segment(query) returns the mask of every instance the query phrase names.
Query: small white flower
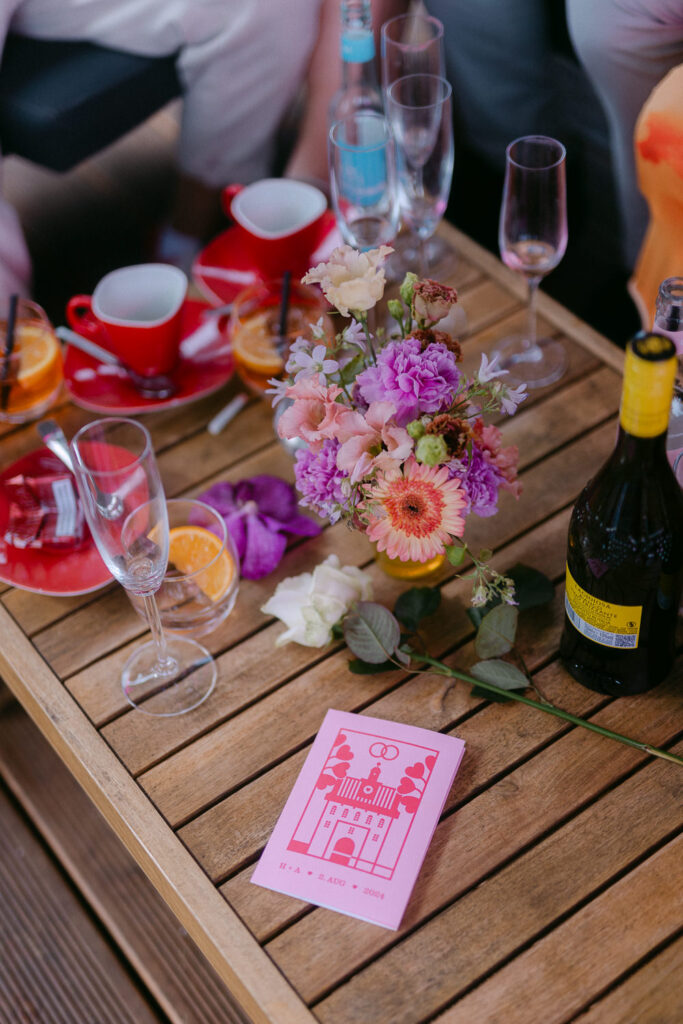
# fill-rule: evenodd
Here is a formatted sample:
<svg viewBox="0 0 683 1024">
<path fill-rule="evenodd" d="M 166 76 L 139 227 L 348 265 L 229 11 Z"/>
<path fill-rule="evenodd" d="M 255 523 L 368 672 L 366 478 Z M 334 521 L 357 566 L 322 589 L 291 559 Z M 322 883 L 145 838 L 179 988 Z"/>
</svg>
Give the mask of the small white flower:
<svg viewBox="0 0 683 1024">
<path fill-rule="evenodd" d="M 513 389 L 503 386 L 501 390 L 500 401 L 502 410 L 508 415 L 513 415 L 516 411 L 518 405 L 527 398 L 526 383 L 522 382 L 517 388 Z"/>
<path fill-rule="evenodd" d="M 326 332 L 323 315 L 321 316 L 315 324 L 311 326 L 311 332 L 314 340 L 320 340 L 324 341 L 326 338 Z"/>
<path fill-rule="evenodd" d="M 490 362 L 485 352 L 481 355 L 481 365 L 477 374 L 477 378 L 480 383 L 484 383 L 508 373 L 509 371 L 499 368 L 497 364 L 500 357 L 500 353 L 496 353 Z"/>
<path fill-rule="evenodd" d="M 273 396 L 272 403 L 272 407 L 275 408 L 286 396 L 286 392 L 289 385 L 288 381 L 275 378 L 271 378 L 266 382 L 272 386 L 266 389 L 265 394 Z"/>
<path fill-rule="evenodd" d="M 287 627 L 286 631 L 277 637 L 276 647 L 293 641 L 308 647 L 321 647 L 331 642 L 333 626 L 340 621 L 356 601 L 372 599 L 372 582 L 369 574 L 353 566 L 340 567 L 338 556 L 332 554 L 311 573 L 305 573 L 283 580 L 277 587 L 274 593 L 261 609 L 265 614 L 277 616 Z"/>
<path fill-rule="evenodd" d="M 353 319 L 350 324 L 341 332 L 341 342 L 346 345 L 352 345 L 358 348 L 363 352 L 367 352 L 367 345 L 366 334 L 362 324 Z"/>
</svg>

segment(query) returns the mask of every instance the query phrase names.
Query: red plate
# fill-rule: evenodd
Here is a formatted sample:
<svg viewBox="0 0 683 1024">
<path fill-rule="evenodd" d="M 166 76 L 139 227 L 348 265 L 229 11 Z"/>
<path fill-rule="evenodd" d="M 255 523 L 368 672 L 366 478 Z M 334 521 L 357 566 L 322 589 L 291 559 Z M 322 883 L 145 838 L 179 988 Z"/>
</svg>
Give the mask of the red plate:
<svg viewBox="0 0 683 1024">
<path fill-rule="evenodd" d="M 201 319 L 201 312 L 207 308 L 205 303 L 188 299 L 183 306 L 181 337 L 189 342 L 186 346 L 181 339 L 179 360 L 171 376 L 177 386 L 175 394 L 165 399 L 144 397 L 138 392 L 124 372 L 115 367 L 107 366 L 70 345 L 66 345 L 64 365 L 65 384 L 71 398 L 76 404 L 88 410 L 108 414 L 133 415 L 180 406 L 197 400 L 217 390 L 230 380 L 234 370 L 234 363 L 222 320 L 219 331 L 215 318 Z M 205 323 L 208 331 L 215 325 L 215 336 L 200 347 L 190 343 L 189 335 Z M 103 347 L 109 347 L 103 337 L 97 341 Z"/>
<path fill-rule="evenodd" d="M 263 279 L 263 275 L 239 243 L 239 233 L 232 226 L 212 240 L 198 255 L 192 269 L 193 278 L 199 289 L 209 302 L 215 305 L 222 305 L 231 302 L 241 290 Z M 338 232 L 334 215 L 331 211 L 327 211 L 323 216 L 323 240 L 310 256 L 309 265 L 313 266 L 325 258 L 342 240 Z"/>
<path fill-rule="evenodd" d="M 92 592 L 106 586 L 111 580 L 111 576 L 103 562 L 90 535 L 81 547 L 67 552 L 46 551 L 32 548 L 19 549 L 3 541 L 9 512 L 9 506 L 4 490 L 0 485 L 0 581 L 36 593 L 55 596 L 75 596 Z M 37 476 L 65 472 L 63 464 L 45 448 L 40 448 L 28 454 L 0 473 L 0 483 L 18 474 Z"/>
</svg>

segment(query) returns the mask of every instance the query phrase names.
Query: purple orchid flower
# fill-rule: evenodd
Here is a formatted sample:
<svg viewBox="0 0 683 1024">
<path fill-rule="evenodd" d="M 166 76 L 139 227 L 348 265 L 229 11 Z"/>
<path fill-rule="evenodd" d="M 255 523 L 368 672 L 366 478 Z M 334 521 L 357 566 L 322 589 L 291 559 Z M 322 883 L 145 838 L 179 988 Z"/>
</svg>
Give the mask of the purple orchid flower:
<svg viewBox="0 0 683 1024">
<path fill-rule="evenodd" d="M 287 545 L 287 535 L 314 536 L 321 532 L 321 527 L 312 520 L 298 512 L 296 495 L 293 487 L 281 478 L 269 475 L 258 475 L 235 483 L 219 482 L 198 496 L 222 515 L 237 549 L 241 565 L 241 575 L 247 579 L 259 579 L 274 570 L 283 556 Z"/>
</svg>

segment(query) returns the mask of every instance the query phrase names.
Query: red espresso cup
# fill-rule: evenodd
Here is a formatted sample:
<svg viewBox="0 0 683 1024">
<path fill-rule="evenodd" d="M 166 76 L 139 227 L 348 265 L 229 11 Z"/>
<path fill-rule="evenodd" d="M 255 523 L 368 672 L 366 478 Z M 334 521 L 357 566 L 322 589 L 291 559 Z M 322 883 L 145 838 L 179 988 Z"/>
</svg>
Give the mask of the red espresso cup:
<svg viewBox="0 0 683 1024">
<path fill-rule="evenodd" d="M 165 264 L 141 264 L 113 270 L 99 282 L 92 295 L 76 295 L 69 300 L 66 310 L 67 321 L 75 331 L 100 343 L 105 342 L 125 366 L 146 378 L 171 373 L 177 361 L 180 337 L 181 315 L 188 284 L 186 275 L 178 268 Z"/>
<path fill-rule="evenodd" d="M 229 185 L 222 192 L 223 211 L 234 221 L 242 246 L 265 277 L 276 277 L 288 270 L 298 277 L 309 269 L 311 255 L 322 239 L 324 225 L 323 216 L 327 207 L 325 194 L 310 184 L 291 179 L 272 178 L 260 180 L 246 186 Z"/>
</svg>

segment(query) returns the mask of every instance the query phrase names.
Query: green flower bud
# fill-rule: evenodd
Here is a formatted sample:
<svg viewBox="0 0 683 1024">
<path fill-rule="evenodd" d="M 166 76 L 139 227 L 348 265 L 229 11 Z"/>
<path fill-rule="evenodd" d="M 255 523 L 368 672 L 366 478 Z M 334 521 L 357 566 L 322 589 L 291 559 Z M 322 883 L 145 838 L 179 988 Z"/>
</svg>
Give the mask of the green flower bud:
<svg viewBox="0 0 683 1024">
<path fill-rule="evenodd" d="M 406 429 L 409 435 L 415 440 L 422 438 L 425 433 L 425 428 L 421 418 L 407 423 Z"/>
<path fill-rule="evenodd" d="M 412 272 L 407 272 L 401 285 L 399 290 L 401 298 L 408 307 L 410 307 L 412 303 L 414 285 L 418 280 L 418 275 Z"/>
<path fill-rule="evenodd" d="M 404 314 L 404 307 L 400 300 L 396 299 L 392 299 L 387 302 L 387 309 L 391 316 L 399 323 L 402 321 Z"/>
<path fill-rule="evenodd" d="M 415 451 L 415 456 L 417 461 L 433 467 L 439 465 L 448 459 L 448 451 L 446 443 L 443 437 L 439 435 L 424 435 L 418 440 Z"/>
</svg>

